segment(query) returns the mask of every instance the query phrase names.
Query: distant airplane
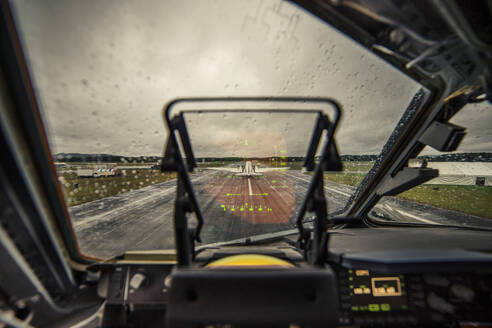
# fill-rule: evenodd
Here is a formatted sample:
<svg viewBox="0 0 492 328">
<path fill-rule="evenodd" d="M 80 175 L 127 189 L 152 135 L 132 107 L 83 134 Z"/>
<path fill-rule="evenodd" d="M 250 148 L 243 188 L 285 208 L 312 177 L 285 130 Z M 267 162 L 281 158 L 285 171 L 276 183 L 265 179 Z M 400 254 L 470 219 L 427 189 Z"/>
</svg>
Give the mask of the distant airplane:
<svg viewBox="0 0 492 328">
<path fill-rule="evenodd" d="M 236 176 L 244 176 L 249 177 L 258 176 L 262 176 L 264 173 L 272 171 L 283 171 L 288 169 L 288 167 L 276 168 L 271 167 L 265 168 L 259 168 L 256 164 L 254 167 L 251 161 L 246 161 L 244 166 L 242 165 L 236 168 L 232 167 L 220 167 L 218 168 L 214 167 L 210 167 L 206 169 L 231 172 Z"/>
</svg>

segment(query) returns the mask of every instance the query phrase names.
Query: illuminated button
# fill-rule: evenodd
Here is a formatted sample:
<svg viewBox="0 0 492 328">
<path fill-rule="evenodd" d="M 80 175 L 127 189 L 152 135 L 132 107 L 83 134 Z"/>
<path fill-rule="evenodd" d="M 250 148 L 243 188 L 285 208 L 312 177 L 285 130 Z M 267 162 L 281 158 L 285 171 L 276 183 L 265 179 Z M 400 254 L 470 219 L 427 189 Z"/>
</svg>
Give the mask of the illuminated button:
<svg viewBox="0 0 492 328">
<path fill-rule="evenodd" d="M 132 289 L 137 289 L 141 288 L 144 284 L 146 282 L 147 278 L 144 274 L 138 273 L 137 273 L 132 276 L 132 277 L 129 284 Z"/>
<path fill-rule="evenodd" d="M 356 270 L 356 276 L 367 276 L 369 275 L 369 271 L 367 270 Z"/>
<path fill-rule="evenodd" d="M 390 304 L 381 304 L 380 309 L 381 307 L 381 311 L 390 311 L 391 309 Z"/>
<path fill-rule="evenodd" d="M 368 307 L 369 311 L 373 312 L 377 312 L 380 311 L 380 307 L 379 304 L 369 304 Z"/>
<path fill-rule="evenodd" d="M 364 294 L 371 294 L 371 292 L 370 288 L 364 288 L 363 290 Z"/>
<path fill-rule="evenodd" d="M 354 294 L 363 294 L 363 289 L 361 288 L 354 288 Z"/>
<path fill-rule="evenodd" d="M 352 306 L 351 309 L 353 311 L 359 311 L 359 306 Z"/>
<path fill-rule="evenodd" d="M 380 294 L 384 294 L 386 293 L 386 289 L 383 287 L 380 287 L 376 288 L 377 293 Z"/>
<path fill-rule="evenodd" d="M 395 293 L 395 288 L 393 287 L 389 287 L 386 289 L 387 293 Z"/>
</svg>

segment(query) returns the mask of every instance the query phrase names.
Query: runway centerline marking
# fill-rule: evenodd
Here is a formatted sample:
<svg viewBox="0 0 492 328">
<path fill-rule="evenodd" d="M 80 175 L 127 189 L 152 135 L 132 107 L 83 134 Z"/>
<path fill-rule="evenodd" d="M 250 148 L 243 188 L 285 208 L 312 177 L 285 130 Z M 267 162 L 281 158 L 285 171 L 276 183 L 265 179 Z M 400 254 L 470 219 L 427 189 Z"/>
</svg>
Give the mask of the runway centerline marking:
<svg viewBox="0 0 492 328">
<path fill-rule="evenodd" d="M 249 195 L 251 196 L 253 195 L 252 191 L 252 188 L 250 178 L 248 178 Z"/>
<path fill-rule="evenodd" d="M 412 218 L 425 223 L 432 224 L 440 225 L 442 224 L 431 220 L 421 218 L 415 215 L 414 215 L 402 210 L 395 209 L 397 212 L 401 214 Z"/>
</svg>

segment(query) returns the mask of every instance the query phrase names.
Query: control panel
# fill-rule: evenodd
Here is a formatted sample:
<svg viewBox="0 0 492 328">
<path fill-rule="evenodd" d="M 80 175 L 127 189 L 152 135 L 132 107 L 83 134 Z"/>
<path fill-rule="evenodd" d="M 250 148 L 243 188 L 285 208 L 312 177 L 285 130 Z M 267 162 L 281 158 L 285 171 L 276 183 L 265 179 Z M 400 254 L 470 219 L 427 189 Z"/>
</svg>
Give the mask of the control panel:
<svg viewBox="0 0 492 328">
<path fill-rule="evenodd" d="M 354 312 L 361 312 L 365 311 L 374 312 L 389 312 L 408 309 L 408 305 L 405 280 L 405 275 L 397 275 L 393 276 L 377 274 L 370 274 L 368 270 L 348 270 L 348 277 L 351 300 L 351 305 L 350 310 Z"/>
<path fill-rule="evenodd" d="M 337 268 L 336 273 L 339 288 L 339 325 L 382 326 L 424 325 L 444 326 L 451 323 L 458 327 L 492 327 L 492 273 L 476 272 L 455 273 L 457 272 L 425 273 L 378 272 L 365 269 L 355 269 Z M 165 323 L 165 313 L 169 303 L 170 274 L 172 265 L 121 265 L 119 266 L 108 266 L 107 270 L 103 269 L 99 285 L 100 296 L 107 299 L 105 315 L 109 323 L 119 319 L 123 323 L 146 321 Z"/>
<path fill-rule="evenodd" d="M 104 276 L 101 280 L 99 288 L 101 296 L 105 296 L 108 304 L 130 304 L 137 305 L 139 304 L 150 305 L 167 304 L 167 290 L 168 288 L 166 279 L 169 275 L 171 267 L 162 265 L 123 265 L 109 268 L 107 271 L 103 271 Z"/>
<path fill-rule="evenodd" d="M 422 274 L 380 273 L 364 269 L 340 269 L 339 274 L 340 298 L 341 313 L 339 323 L 343 325 L 401 325 L 457 323 L 462 327 L 466 327 L 472 324 L 476 327 L 490 327 L 492 320 L 492 274 L 468 273 L 426 273 Z"/>
</svg>

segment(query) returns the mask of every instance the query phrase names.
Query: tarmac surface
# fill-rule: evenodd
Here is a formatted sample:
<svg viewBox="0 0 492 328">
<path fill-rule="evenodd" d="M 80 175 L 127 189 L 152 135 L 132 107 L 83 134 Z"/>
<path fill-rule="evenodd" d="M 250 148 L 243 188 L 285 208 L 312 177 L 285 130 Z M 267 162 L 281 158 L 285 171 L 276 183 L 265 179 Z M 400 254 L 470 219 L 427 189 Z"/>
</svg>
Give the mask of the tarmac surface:
<svg viewBox="0 0 492 328">
<path fill-rule="evenodd" d="M 282 172 L 268 172 L 258 177 L 242 177 L 222 171 L 204 170 L 191 175 L 193 186 L 205 221 L 201 235 L 203 244 L 232 240 L 249 236 L 291 229 L 295 228 L 297 212 L 308 188 L 311 176 L 293 170 Z M 69 208 L 75 232 L 82 252 L 89 255 L 104 258 L 120 255 L 129 250 L 150 250 L 174 248 L 173 216 L 176 187 L 176 180 L 171 180 L 140 189 L 75 206 Z M 375 207 L 373 211 L 382 221 L 398 221 L 437 224 L 478 225 L 486 224 L 492 228 L 492 221 L 473 216 L 395 198 L 389 197 Z M 334 212 L 342 209 L 355 188 L 325 180 L 325 194 L 328 201 L 329 212 Z"/>
</svg>

